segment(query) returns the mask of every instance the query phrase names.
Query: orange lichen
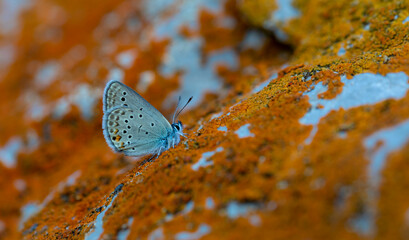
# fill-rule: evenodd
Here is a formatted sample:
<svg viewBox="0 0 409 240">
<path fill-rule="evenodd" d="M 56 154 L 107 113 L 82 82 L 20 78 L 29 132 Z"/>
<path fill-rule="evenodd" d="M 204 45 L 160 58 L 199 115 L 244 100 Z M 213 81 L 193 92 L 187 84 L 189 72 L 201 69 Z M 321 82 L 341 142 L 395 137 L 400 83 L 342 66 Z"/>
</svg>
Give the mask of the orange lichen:
<svg viewBox="0 0 409 240">
<path fill-rule="evenodd" d="M 290 46 L 280 43 L 262 30 L 251 29 L 248 22 L 260 28 L 276 9 L 276 1 L 226 1 L 219 11 L 204 8 L 197 11 L 198 26 L 186 24 L 177 29 L 177 37 L 158 38 L 154 35 L 156 24 L 146 14 L 143 4 L 132 1 L 73 1 L 69 2 L 48 0 L 32 4 L 22 17 L 21 28 L 14 41 L 19 52 L 0 82 L 0 111 L 6 116 L 0 119 L 0 145 L 4 146 L 14 137 L 21 139 L 22 150 L 16 152 L 15 167 L 0 166 L 0 196 L 7 196 L 0 199 L 0 239 L 81 239 L 93 230 L 93 225 L 102 212 L 106 210 L 103 220 L 103 238 L 116 238 L 119 233 L 129 230 L 128 239 L 146 238 L 154 232 L 172 240 L 178 234 L 199 232 L 205 225 L 207 230 L 201 239 L 407 239 L 409 235 L 407 220 L 407 177 L 408 142 L 385 158 L 385 166 L 379 174 L 379 187 L 372 183 L 368 171 L 372 153 L 380 150 L 388 143 L 380 141 L 368 150 L 363 140 L 380 130 L 400 124 L 409 119 L 409 93 L 398 99 L 388 99 L 377 103 L 333 110 L 321 118 L 315 126 L 301 124 L 299 120 L 311 111 L 326 109 L 322 103 L 312 110 L 308 93 L 320 83 L 328 89 L 316 97 L 323 101 L 336 101 L 345 88 L 340 76 L 345 76 L 353 82 L 356 75 L 367 72 L 385 74 L 400 72 L 409 74 L 407 33 L 409 24 L 402 21 L 408 16 L 407 3 L 400 1 L 360 1 L 294 0 L 293 4 L 301 14 L 282 28 L 290 37 Z M 166 116 L 171 116 L 174 109 L 162 105 L 167 97 L 185 83 L 186 72 L 179 70 L 165 76 L 161 67 L 170 60 L 169 50 L 180 37 L 186 40 L 201 38 L 199 67 L 207 66 L 213 53 L 226 49 L 232 50 L 237 63 L 234 68 L 222 63 L 212 66 L 213 73 L 222 79 L 219 91 L 205 94 L 202 101 L 180 117 L 187 136 L 176 147 L 164 152 L 151 162 L 144 162 L 112 152 L 105 142 L 101 127 L 103 88 L 109 74 L 120 68 L 124 83 L 135 89 Z M 49 83 L 39 84 L 37 75 L 49 61 L 58 63 L 57 73 Z M 96 99 L 87 117 L 78 103 L 81 94 L 75 95 L 78 86 L 87 86 L 86 100 Z M 356 222 L 375 211 L 371 233 L 365 233 Z M 256 31 L 263 40 L 255 47 L 246 47 L 244 43 L 249 31 Z M 118 55 L 129 50 L 135 53 L 132 64 L 124 68 L 117 59 Z M 28 204 L 37 205 L 39 212 L 22 222 L 22 213 Z M 165 8 L 160 20 L 169 21 L 183 5 Z M 34 118 L 30 115 L 35 103 L 41 103 L 44 111 L 41 117 Z M 138 90 L 142 74 L 152 77 L 143 92 Z M 69 105 L 63 114 L 54 113 L 62 98 Z M 36 133 L 37 146 L 31 146 L 30 130 Z M 247 126 L 248 134 L 241 139 L 239 133 L 242 126 Z M 253 92 L 254 87 L 261 83 L 266 87 Z M 339 47 L 344 46 L 345 54 L 338 56 Z M 205 163 L 193 168 L 200 160 Z"/>
<path fill-rule="evenodd" d="M 275 10 L 277 8 L 276 5 L 275 1 L 263 0 L 241 0 L 243 1 L 238 1 L 239 6 L 238 7 L 242 12 L 245 17 L 247 18 L 250 23 L 261 26 L 263 25 L 265 21 L 271 17 L 271 12 Z"/>
<path fill-rule="evenodd" d="M 340 76 L 333 72 L 328 70 L 324 70 L 316 74 L 315 77 L 317 79 L 322 79 L 324 84 L 328 87 L 327 91 L 318 95 L 320 98 L 331 99 L 335 98 L 338 94 L 342 92 L 342 88 L 344 84 L 340 81 Z"/>
</svg>

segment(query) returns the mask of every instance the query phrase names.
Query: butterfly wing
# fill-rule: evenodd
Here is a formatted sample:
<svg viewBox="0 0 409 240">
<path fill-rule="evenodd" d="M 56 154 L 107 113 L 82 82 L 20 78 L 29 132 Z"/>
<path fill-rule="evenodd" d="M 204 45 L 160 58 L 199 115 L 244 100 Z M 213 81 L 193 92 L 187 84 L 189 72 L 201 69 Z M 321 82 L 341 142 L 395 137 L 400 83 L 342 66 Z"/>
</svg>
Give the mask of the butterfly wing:
<svg viewBox="0 0 409 240">
<path fill-rule="evenodd" d="M 155 153 L 161 148 L 166 148 L 166 142 L 162 139 L 166 139 L 167 133 L 164 135 L 160 133 L 167 130 L 160 125 L 159 126 L 156 120 L 151 116 L 138 109 L 127 107 L 119 106 L 112 108 L 104 114 L 103 121 L 103 130 L 104 136 L 109 146 L 116 152 L 122 152 L 127 155 L 138 156 Z"/>
<path fill-rule="evenodd" d="M 104 93 L 103 102 L 103 109 L 105 114 L 111 109 L 115 107 L 121 106 L 130 108 L 141 112 L 145 116 L 150 116 L 152 120 L 150 123 L 156 124 L 156 127 L 150 130 L 153 131 L 157 134 L 162 136 L 167 134 L 169 130 L 172 131 L 172 127 L 166 118 L 154 107 L 141 96 L 132 89 L 122 83 L 114 80 L 109 82 L 106 86 Z"/>
</svg>

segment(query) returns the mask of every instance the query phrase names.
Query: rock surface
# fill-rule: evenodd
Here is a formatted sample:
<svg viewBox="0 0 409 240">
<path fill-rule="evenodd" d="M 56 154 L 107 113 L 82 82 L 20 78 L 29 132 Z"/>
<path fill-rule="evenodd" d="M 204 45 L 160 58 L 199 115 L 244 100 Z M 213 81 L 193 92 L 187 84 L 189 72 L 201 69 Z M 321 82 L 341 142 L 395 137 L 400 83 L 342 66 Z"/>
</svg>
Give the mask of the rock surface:
<svg viewBox="0 0 409 240">
<path fill-rule="evenodd" d="M 0 239 L 329 239 L 409 239 L 409 93 L 409 7 L 406 1 L 295 0 L 291 1 L 240 0 L 178 0 L 66 1 L 48 0 L 24 1 L 2 0 L 0 11 L 0 110 L 3 115 L 0 122 Z M 147 157 L 135 158 L 113 153 L 105 142 L 102 132 L 102 96 L 105 83 L 113 78 L 132 87 L 170 119 L 179 95 L 185 98 L 194 95 L 194 101 L 181 116 L 187 138 L 152 162 L 142 163 Z"/>
</svg>

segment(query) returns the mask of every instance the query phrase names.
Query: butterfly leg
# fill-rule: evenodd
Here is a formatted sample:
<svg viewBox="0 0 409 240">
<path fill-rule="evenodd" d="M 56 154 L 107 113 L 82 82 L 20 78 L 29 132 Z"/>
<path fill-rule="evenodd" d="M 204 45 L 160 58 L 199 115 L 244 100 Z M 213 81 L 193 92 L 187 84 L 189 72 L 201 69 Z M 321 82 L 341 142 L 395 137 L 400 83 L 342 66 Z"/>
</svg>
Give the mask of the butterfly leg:
<svg viewBox="0 0 409 240">
<path fill-rule="evenodd" d="M 184 133 L 178 132 L 178 134 L 186 138 L 187 138 Z"/>
<path fill-rule="evenodd" d="M 160 157 L 159 156 L 162 152 L 162 150 L 163 146 L 160 146 L 156 155 L 156 158 Z"/>
</svg>

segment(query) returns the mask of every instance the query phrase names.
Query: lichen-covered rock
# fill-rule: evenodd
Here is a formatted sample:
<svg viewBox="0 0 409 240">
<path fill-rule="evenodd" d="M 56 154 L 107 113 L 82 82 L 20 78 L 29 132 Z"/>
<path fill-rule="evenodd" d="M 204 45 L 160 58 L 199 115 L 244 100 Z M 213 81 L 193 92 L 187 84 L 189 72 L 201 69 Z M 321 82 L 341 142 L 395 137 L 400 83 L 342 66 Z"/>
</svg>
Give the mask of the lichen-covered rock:
<svg viewBox="0 0 409 240">
<path fill-rule="evenodd" d="M 316 0 L 272 1 L 198 0 L 46 1 L 18 2 L 4 0 L 0 17 L 0 61 L 0 130 L 0 239 L 340 239 L 409 239 L 408 171 L 409 147 L 409 41 L 409 5 L 404 1 L 345 1 Z M 195 97 L 181 117 L 187 137 L 152 162 L 143 162 L 150 156 L 135 158 L 113 153 L 105 142 L 102 132 L 102 97 L 105 84 L 113 78 L 133 88 L 170 119 L 179 97 Z M 286 35 L 289 45 L 283 45 L 265 32 L 250 27 L 248 23 L 274 31 L 279 40 L 281 33 Z M 291 4 L 298 14 L 283 14 L 284 4 Z"/>
</svg>

